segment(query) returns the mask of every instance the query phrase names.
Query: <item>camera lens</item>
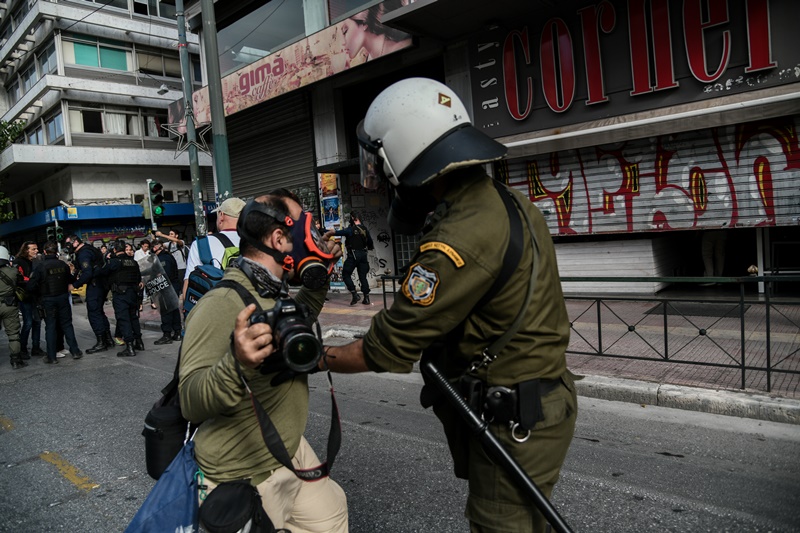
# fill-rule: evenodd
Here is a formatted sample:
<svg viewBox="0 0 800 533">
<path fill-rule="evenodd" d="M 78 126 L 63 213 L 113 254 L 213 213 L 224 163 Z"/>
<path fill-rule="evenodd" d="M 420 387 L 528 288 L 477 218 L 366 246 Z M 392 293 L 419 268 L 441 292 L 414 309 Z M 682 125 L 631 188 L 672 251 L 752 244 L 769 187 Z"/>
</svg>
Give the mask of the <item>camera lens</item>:
<svg viewBox="0 0 800 533">
<path fill-rule="evenodd" d="M 322 354 L 322 345 L 316 336 L 310 333 L 302 332 L 288 335 L 283 346 L 283 353 L 288 367 L 296 372 L 307 372 L 313 369 L 317 364 Z"/>
</svg>

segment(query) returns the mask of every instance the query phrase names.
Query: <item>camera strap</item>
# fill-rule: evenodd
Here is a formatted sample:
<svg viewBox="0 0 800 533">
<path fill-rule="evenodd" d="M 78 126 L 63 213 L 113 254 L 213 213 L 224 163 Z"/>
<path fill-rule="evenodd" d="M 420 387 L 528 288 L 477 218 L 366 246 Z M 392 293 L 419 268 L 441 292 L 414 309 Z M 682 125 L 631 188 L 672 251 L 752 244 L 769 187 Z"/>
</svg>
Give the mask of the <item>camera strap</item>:
<svg viewBox="0 0 800 533">
<path fill-rule="evenodd" d="M 340 416 L 336 400 L 330 371 L 326 372 L 330 388 L 331 402 L 332 406 L 330 427 L 327 446 L 326 461 L 315 467 L 308 469 L 296 469 L 292 463 L 291 457 L 275 427 L 266 411 L 253 393 L 243 375 L 239 361 L 234 357 L 236 370 L 239 377 L 250 397 L 252 405 L 258 421 L 262 437 L 270 453 L 285 467 L 291 471 L 300 479 L 304 481 L 316 481 L 328 476 L 341 445 L 341 427 Z M 257 312 L 261 312 L 262 308 L 253 295 L 239 283 L 232 280 L 222 280 L 216 287 L 230 288 L 236 291 L 246 305 L 254 304 Z M 233 340 L 231 350 L 233 354 Z"/>
</svg>

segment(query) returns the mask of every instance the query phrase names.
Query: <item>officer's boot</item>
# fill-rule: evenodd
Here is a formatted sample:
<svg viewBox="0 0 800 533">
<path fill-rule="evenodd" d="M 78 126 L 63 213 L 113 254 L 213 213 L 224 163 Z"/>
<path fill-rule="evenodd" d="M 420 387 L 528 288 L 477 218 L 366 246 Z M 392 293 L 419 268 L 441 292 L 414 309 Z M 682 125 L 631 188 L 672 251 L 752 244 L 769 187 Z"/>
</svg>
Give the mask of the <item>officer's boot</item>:
<svg viewBox="0 0 800 533">
<path fill-rule="evenodd" d="M 154 341 L 154 345 L 160 345 L 171 344 L 172 342 L 172 338 L 170 334 L 168 333 L 164 333 L 161 338 L 157 339 L 159 340 Z"/>
<path fill-rule="evenodd" d="M 180 331 L 174 331 L 172 334 L 171 339 L 174 341 L 181 341 L 182 339 L 182 335 Z"/>
<path fill-rule="evenodd" d="M 351 306 L 357 304 L 359 301 L 359 297 L 357 292 L 353 291 L 352 294 L 352 299 L 350 303 Z"/>
<path fill-rule="evenodd" d="M 22 358 L 20 354 L 11 354 L 11 365 L 12 369 L 19 369 L 28 366 L 28 364 Z"/>
<path fill-rule="evenodd" d="M 104 335 L 96 335 L 96 344 L 90 348 L 89 347 L 86 351 L 87 354 L 92 354 L 101 352 L 106 351 L 108 347 L 105 340 Z"/>
<path fill-rule="evenodd" d="M 125 357 L 136 356 L 136 352 L 133 343 L 126 343 L 126 345 L 125 349 L 117 354 L 118 357 Z"/>
<path fill-rule="evenodd" d="M 110 330 L 107 330 L 103 335 L 104 341 L 105 343 L 108 348 L 112 348 L 116 346 L 116 344 Z"/>
<path fill-rule="evenodd" d="M 369 295 L 368 294 L 364 294 L 364 298 L 363 299 L 362 304 L 366 305 L 370 305 Z"/>
<path fill-rule="evenodd" d="M 141 351 L 145 351 L 145 347 L 143 341 L 141 337 L 136 337 L 133 343 L 133 349 Z"/>
</svg>

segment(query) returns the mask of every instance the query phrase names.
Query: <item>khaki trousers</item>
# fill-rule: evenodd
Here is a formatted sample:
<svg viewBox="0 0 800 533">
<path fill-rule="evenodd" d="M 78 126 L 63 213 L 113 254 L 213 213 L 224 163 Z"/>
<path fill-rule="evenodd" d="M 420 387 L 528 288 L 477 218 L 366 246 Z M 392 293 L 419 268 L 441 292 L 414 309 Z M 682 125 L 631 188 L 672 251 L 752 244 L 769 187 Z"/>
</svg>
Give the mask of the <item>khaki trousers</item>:
<svg viewBox="0 0 800 533">
<path fill-rule="evenodd" d="M 263 507 L 276 529 L 286 528 L 295 533 L 347 533 L 349 529 L 346 495 L 341 487 L 328 477 L 312 482 L 301 481 L 288 468 L 282 467 L 275 470 L 270 477 L 256 487 L 261 496 Z M 309 468 L 319 465 L 320 461 L 306 439 L 302 437 L 297 452 L 291 461 L 297 470 Z M 218 485 L 206 478 L 205 483 L 208 487 L 208 494 Z"/>
</svg>

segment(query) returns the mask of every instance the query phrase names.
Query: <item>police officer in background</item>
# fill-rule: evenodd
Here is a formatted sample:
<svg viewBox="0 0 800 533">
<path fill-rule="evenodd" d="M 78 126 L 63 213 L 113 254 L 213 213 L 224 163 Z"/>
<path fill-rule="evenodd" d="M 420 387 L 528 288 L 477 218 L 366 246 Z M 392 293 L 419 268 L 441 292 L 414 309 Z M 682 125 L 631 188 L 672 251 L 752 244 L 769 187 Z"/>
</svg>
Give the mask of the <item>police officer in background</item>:
<svg viewBox="0 0 800 533">
<path fill-rule="evenodd" d="M 78 277 L 74 284 L 75 289 L 86 284 L 86 306 L 88 319 L 91 327 L 96 337 L 96 344 L 85 351 L 89 354 L 99 353 L 116 345 L 111 334 L 109 322 L 103 308 L 107 291 L 105 280 L 101 274 L 101 270 L 104 264 L 104 259 L 100 250 L 89 244 L 84 243 L 77 235 L 69 235 L 65 241 L 68 252 L 74 255 L 79 271 Z"/>
<path fill-rule="evenodd" d="M 329 346 L 319 367 L 341 372 L 410 372 L 425 350 L 425 357 L 440 355 L 439 366 L 449 379 L 470 385 L 470 395 L 493 434 L 549 499 L 573 436 L 577 410 L 575 388 L 564 357 L 571 330 L 559 279 L 554 247 L 545 219 L 526 196 L 490 179 L 483 165 L 503 157 L 507 149 L 472 126 L 466 108 L 450 88 L 434 80 L 413 77 L 391 85 L 374 100 L 357 132 L 362 154 L 362 186 L 376 188 L 377 178 L 389 180 L 396 188 L 388 219 L 391 228 L 411 236 L 424 229 L 417 252 L 391 308 L 376 314 L 364 338 L 344 346 Z M 428 402 L 444 425 L 457 476 L 470 480 L 466 513 L 472 532 L 545 532 L 545 518 L 517 487 L 515 479 L 487 455 L 481 444 L 443 397 L 428 387 Z M 506 252 L 513 241 L 519 245 L 518 261 L 506 261 Z M 481 357 L 490 347 L 497 350 L 492 357 Z"/>
<path fill-rule="evenodd" d="M 360 218 L 356 212 L 350 212 L 350 223 L 348 227 L 334 232 L 328 231 L 324 237 L 337 236 L 342 236 L 346 238 L 345 244 L 347 251 L 347 257 L 344 263 L 342 271 L 345 285 L 352 295 L 351 306 L 359 303 L 359 297 L 352 279 L 353 272 L 357 269 L 361 289 L 364 296 L 362 303 L 366 305 L 370 305 L 369 294 L 370 290 L 367 275 L 370 269 L 368 257 L 368 250 L 374 250 L 373 242 L 367 228 L 361 224 Z"/>
<path fill-rule="evenodd" d="M 159 307 L 161 322 L 162 337 L 154 342 L 155 345 L 159 345 L 170 344 L 174 341 L 180 341 L 182 327 L 180 311 L 178 307 L 171 311 L 166 311 L 166 307 L 162 299 L 162 303 Z M 153 252 L 161 263 L 167 278 L 172 288 L 164 290 L 174 290 L 177 298 L 181 279 L 178 271 L 178 267 L 173 255 L 169 252 L 160 238 L 154 238 L 152 245 Z"/>
<path fill-rule="evenodd" d="M 22 285 L 22 276 L 10 263 L 10 253 L 6 247 L 0 245 L 0 293 L 0 321 L 7 334 L 10 353 L 10 362 L 13 369 L 19 369 L 28 365 L 22 358 L 20 339 L 20 324 L 18 302 L 15 292 L 15 288 Z"/>
<path fill-rule="evenodd" d="M 78 346 L 72 321 L 72 309 L 70 304 L 71 292 L 73 288 L 74 275 L 70 266 L 58 258 L 58 245 L 54 242 L 47 242 L 44 246 L 45 258 L 35 265 L 27 287 L 29 292 L 38 295 L 45 312 L 47 355 L 46 364 L 57 364 L 57 348 L 59 332 L 63 332 L 71 355 L 75 359 L 80 359 L 83 354 Z"/>
<path fill-rule="evenodd" d="M 138 262 L 126 253 L 126 242 L 117 240 L 114 245 L 115 254 L 101 270 L 100 274 L 108 277 L 111 289 L 113 306 L 117 325 L 125 343 L 125 349 L 117 354 L 119 357 L 136 356 L 136 350 L 144 350 L 142 335 L 138 314 L 138 290 L 143 287 L 142 278 Z"/>
</svg>

